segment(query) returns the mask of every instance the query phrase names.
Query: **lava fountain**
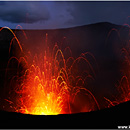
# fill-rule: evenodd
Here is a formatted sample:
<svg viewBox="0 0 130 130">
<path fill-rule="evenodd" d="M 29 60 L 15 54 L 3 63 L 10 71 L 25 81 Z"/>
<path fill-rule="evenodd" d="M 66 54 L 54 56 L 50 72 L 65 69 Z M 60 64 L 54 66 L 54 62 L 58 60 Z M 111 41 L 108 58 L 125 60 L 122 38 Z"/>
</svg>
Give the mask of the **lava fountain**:
<svg viewBox="0 0 130 130">
<path fill-rule="evenodd" d="M 108 98 L 104 97 L 104 98 L 108 103 L 108 108 L 112 106 L 118 105 L 118 104 L 129 101 L 130 99 L 130 90 L 129 81 L 127 77 L 128 76 L 123 76 L 120 81 L 118 86 L 116 87 L 117 89 L 118 94 L 115 96 L 114 95 L 114 100 L 109 100 Z"/>
<path fill-rule="evenodd" d="M 53 48 L 54 49 L 49 49 L 47 42 L 47 33 L 46 36 L 45 47 L 44 51 L 39 54 L 35 54 L 33 58 L 31 54 L 25 54 L 25 53 L 18 39 L 15 34 L 10 28 L 6 27 L 14 36 L 10 44 L 9 52 L 10 54 L 14 42 L 18 43 L 19 52 L 17 52 L 21 55 L 11 55 L 8 62 L 6 70 L 5 83 L 6 81 L 5 90 L 7 92 L 8 89 L 8 94 L 6 92 L 7 97 L 5 100 L 9 103 L 13 111 L 25 114 L 42 115 L 52 115 L 63 114 L 70 113 L 68 114 L 74 113 L 71 106 L 78 106 L 79 108 L 77 112 L 86 112 L 94 110 L 100 109 L 99 105 L 96 99 L 92 93 L 86 87 L 86 81 L 90 78 L 94 80 L 96 74 L 92 66 L 88 60 L 87 61 L 86 55 L 90 55 L 95 61 L 94 56 L 90 53 L 84 53 L 80 56 L 78 58 L 74 59 L 71 54 L 72 53 L 69 47 L 65 48 L 65 51 L 69 49 L 70 56 L 65 59 L 63 52 L 56 43 Z M 88 101 L 82 101 L 78 96 L 81 92 Z M 80 99 L 80 106 L 78 103 L 77 99 Z M 4 28 L 0 29 L 3 30 Z"/>
<path fill-rule="evenodd" d="M 113 99 L 111 100 L 105 97 L 104 98 L 108 103 L 108 107 L 114 106 L 124 102 L 130 101 L 130 70 L 129 72 L 130 68 L 130 42 L 129 37 L 130 35 L 130 30 L 129 30 L 129 33 L 126 35 L 128 35 L 128 39 L 125 41 L 121 47 L 119 53 L 120 51 L 119 55 L 121 56 L 120 59 L 121 57 L 120 67 L 120 71 L 122 75 L 121 79 L 119 81 L 116 85 L 117 94 L 113 96 Z M 120 38 L 120 34 L 119 30 L 115 29 L 112 30 L 115 30 L 117 33 L 119 38 Z M 129 27 L 129 29 L 130 29 L 130 27 L 128 24 L 124 24 L 124 25 Z M 122 28 L 123 30 L 123 25 Z"/>
</svg>

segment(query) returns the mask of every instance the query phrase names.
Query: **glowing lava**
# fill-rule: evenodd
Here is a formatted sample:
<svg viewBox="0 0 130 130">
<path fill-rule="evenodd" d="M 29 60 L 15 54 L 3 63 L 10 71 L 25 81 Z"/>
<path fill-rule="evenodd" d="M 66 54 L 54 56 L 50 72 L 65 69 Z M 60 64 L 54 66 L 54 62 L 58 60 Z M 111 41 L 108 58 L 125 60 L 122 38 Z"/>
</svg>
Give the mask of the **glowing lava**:
<svg viewBox="0 0 130 130">
<path fill-rule="evenodd" d="M 63 113 L 63 107 L 67 106 L 66 105 L 65 103 L 67 102 L 69 93 L 69 89 L 65 80 L 64 76 L 62 76 L 64 73 L 64 68 L 57 68 L 60 66 L 58 66 L 54 63 L 52 67 L 52 62 L 49 61 L 49 57 L 47 58 L 45 53 L 43 60 L 43 61 L 39 59 L 40 63 L 38 67 L 37 64 L 38 63 L 33 63 L 32 65 L 28 65 L 24 57 L 17 61 L 19 62 L 18 66 L 18 74 L 21 73 L 21 69 L 20 68 L 21 64 L 25 67 L 26 65 L 27 69 L 26 68 L 24 72 L 22 76 L 14 76 L 17 78 L 13 78 L 11 82 L 15 83 L 16 84 L 15 91 L 19 96 L 18 98 L 17 96 L 18 103 L 16 104 L 20 104 L 20 108 L 16 110 L 16 111 L 28 114 L 45 115 L 54 115 Z M 35 58 L 34 62 L 36 62 L 36 60 Z M 51 68 L 54 67 L 54 69 Z M 54 72 L 51 71 L 53 70 Z"/>
<path fill-rule="evenodd" d="M 11 50 L 11 46 L 13 46 L 13 42 L 15 39 L 18 44 L 22 54 L 18 57 L 14 55 L 9 59 L 6 71 L 6 79 L 9 83 L 6 84 L 6 86 L 9 86 L 9 94 L 7 100 L 12 102 L 11 108 L 12 106 L 15 110 L 15 112 L 19 112 L 24 114 L 43 115 L 51 115 L 64 114 L 69 113 L 69 114 L 73 113 L 70 104 L 76 105 L 80 108 L 78 112 L 86 111 L 85 112 L 92 110 L 100 109 L 97 101 L 93 94 L 86 88 L 85 82 L 88 78 L 92 78 L 93 80 L 96 75 L 94 70 L 92 66 L 85 56 L 90 55 L 93 59 L 94 57 L 92 54 L 86 53 L 83 54 L 79 57 L 75 59 L 70 55 L 66 60 L 61 49 L 60 50 L 56 43 L 52 50 L 50 50 L 47 44 L 47 39 L 45 44 L 46 46 L 45 50 L 40 55 L 36 54 L 32 61 L 32 56 L 28 56 L 28 55 L 24 53 L 21 45 L 15 34 L 14 34 L 12 30 L 6 27 L 8 29 L 13 33 L 14 37 L 10 43 L 9 54 Z M 82 103 L 82 106 L 78 105 L 76 100 L 77 94 L 82 93 L 80 92 L 85 91 L 81 94 L 84 95 L 91 100 L 91 104 L 87 104 L 86 102 Z M 69 50 L 71 54 L 71 51 L 68 46 L 65 50 Z"/>
<path fill-rule="evenodd" d="M 122 57 L 122 60 L 120 64 L 121 68 L 122 78 L 120 80 L 118 85 L 116 85 L 117 93 L 118 94 L 113 96 L 114 99 L 111 100 L 105 97 L 104 98 L 108 103 L 108 107 L 117 105 L 124 102 L 130 101 L 130 70 L 129 72 L 130 68 L 130 40 L 125 41 L 126 43 L 125 47 L 123 44 L 123 48 L 120 49 L 120 53 Z M 116 29 L 112 29 L 112 31 L 116 31 L 118 35 L 119 39 L 120 37 L 120 32 Z M 130 30 L 130 26 L 128 24 L 124 24 L 124 25 L 129 27 Z M 111 31 L 109 34 L 110 36 Z M 127 35 L 130 35 L 130 31 L 129 34 Z"/>
</svg>

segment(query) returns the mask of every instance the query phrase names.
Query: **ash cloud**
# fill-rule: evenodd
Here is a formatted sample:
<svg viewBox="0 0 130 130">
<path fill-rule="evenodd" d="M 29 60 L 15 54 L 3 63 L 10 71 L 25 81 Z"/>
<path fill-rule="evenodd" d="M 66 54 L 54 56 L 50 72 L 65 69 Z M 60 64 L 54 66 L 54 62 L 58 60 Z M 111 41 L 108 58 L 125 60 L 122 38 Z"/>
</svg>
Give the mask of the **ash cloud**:
<svg viewBox="0 0 130 130">
<path fill-rule="evenodd" d="M 19 2 L 13 1 L 15 2 L 5 2 L 0 4 L 0 19 L 4 21 L 7 21 L 13 23 L 34 23 L 40 21 L 46 21 L 50 19 L 50 14 L 48 10 L 44 4 L 39 3 L 35 1 L 36 2 Z"/>
</svg>

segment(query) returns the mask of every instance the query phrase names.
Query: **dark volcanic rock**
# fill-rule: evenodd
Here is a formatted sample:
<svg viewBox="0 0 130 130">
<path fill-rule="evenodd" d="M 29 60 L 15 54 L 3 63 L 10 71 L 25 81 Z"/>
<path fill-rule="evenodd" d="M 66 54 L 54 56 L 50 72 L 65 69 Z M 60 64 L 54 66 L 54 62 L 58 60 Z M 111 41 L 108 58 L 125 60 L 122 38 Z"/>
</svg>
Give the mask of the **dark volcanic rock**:
<svg viewBox="0 0 130 130">
<path fill-rule="evenodd" d="M 47 116 L 25 115 L 17 113 L 12 113 L 1 111 L 0 112 L 0 128 L 18 128 L 16 129 L 23 128 L 43 128 L 41 129 L 46 128 L 52 129 L 53 128 L 59 129 L 58 128 L 62 129 L 67 128 L 71 128 L 78 129 L 76 128 L 95 129 L 117 129 L 119 125 L 120 126 L 127 126 L 129 125 L 129 121 L 128 117 L 130 108 L 130 102 L 126 102 L 116 106 L 98 111 L 94 111 L 86 113 L 71 114 L 50 116 Z"/>
</svg>

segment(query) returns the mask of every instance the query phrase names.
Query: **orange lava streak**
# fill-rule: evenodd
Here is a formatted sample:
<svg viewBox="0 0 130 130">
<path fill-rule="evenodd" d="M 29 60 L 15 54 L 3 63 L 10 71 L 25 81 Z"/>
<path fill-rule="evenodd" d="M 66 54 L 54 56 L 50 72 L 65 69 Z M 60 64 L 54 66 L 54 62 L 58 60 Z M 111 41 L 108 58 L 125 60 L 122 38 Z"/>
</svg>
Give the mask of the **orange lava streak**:
<svg viewBox="0 0 130 130">
<path fill-rule="evenodd" d="M 14 36 L 18 44 L 21 51 L 23 52 L 22 46 L 21 45 L 18 39 L 15 34 L 9 27 L 5 26 L 1 28 L 0 31 L 1 31 L 5 28 L 9 30 Z"/>
<path fill-rule="evenodd" d="M 82 90 L 84 90 L 91 95 L 97 106 L 100 111 L 100 107 L 96 99 L 92 93 L 87 89 L 82 87 L 76 87 L 73 89 L 76 89 L 76 93 L 74 93 L 73 101 L 74 103 L 75 97 L 77 94 L 78 93 Z"/>
<path fill-rule="evenodd" d="M 19 26 L 22 31 L 26 39 L 28 39 L 26 34 L 25 31 L 24 31 L 22 26 L 21 25 L 17 25 L 16 28 L 17 30 Z M 16 34 L 16 29 L 14 33 Z"/>
</svg>

